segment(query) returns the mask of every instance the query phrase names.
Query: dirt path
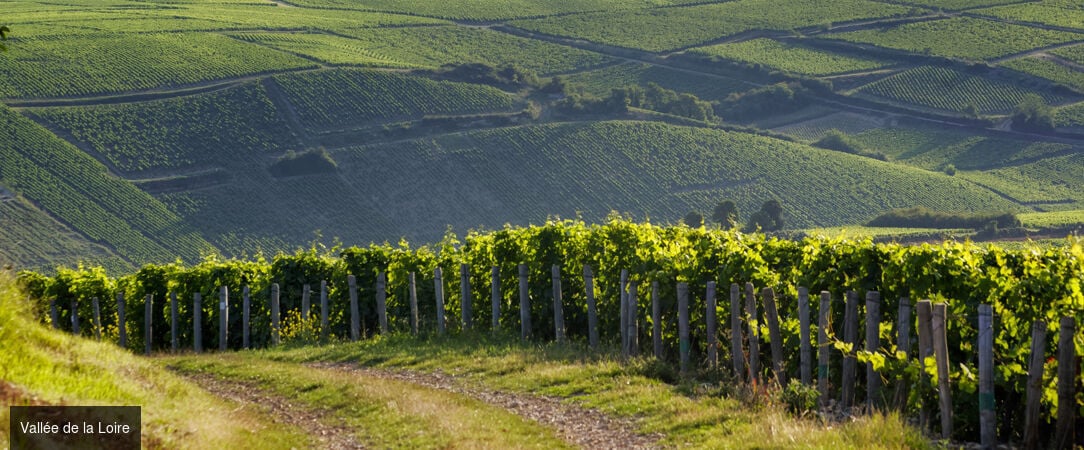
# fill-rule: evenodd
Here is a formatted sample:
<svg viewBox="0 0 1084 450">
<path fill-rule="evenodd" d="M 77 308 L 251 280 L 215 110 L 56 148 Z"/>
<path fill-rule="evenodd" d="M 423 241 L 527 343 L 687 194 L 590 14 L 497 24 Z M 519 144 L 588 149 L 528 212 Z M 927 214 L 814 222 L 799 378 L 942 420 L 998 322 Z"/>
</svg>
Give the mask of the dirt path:
<svg viewBox="0 0 1084 450">
<path fill-rule="evenodd" d="M 551 428 L 563 439 L 582 448 L 595 450 L 600 449 L 644 449 L 657 448 L 661 435 L 645 435 L 637 433 L 632 421 L 616 419 L 598 411 L 567 404 L 556 398 L 513 393 L 466 387 L 453 376 L 440 373 L 422 373 L 411 371 L 397 371 L 367 368 L 352 364 L 330 363 L 318 363 L 311 366 L 318 368 L 344 371 L 370 377 L 384 378 L 407 382 L 435 389 L 448 391 L 475 398 Z"/>
<path fill-rule="evenodd" d="M 329 414 L 325 411 L 314 410 L 295 403 L 291 403 L 290 399 L 270 393 L 244 383 L 223 380 L 211 375 L 180 374 L 199 385 L 203 389 L 215 395 L 239 403 L 241 408 L 250 408 L 260 410 L 269 414 L 275 422 L 283 423 L 300 428 L 317 441 L 319 448 L 334 450 L 364 449 L 365 447 L 355 440 L 348 428 L 331 424 L 327 418 Z"/>
</svg>

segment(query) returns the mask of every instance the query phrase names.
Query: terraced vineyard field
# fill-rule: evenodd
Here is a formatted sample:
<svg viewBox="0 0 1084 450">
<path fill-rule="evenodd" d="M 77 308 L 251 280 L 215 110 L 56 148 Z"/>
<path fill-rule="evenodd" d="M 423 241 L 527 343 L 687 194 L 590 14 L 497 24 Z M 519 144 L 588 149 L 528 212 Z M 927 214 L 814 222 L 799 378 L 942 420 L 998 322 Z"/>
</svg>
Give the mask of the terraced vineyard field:
<svg viewBox="0 0 1084 450">
<path fill-rule="evenodd" d="M 1044 0 L 1036 2 L 1023 2 L 1018 4 L 1008 5 L 973 11 L 978 14 L 989 15 L 1009 20 L 1039 23 L 1061 27 L 1078 29 L 1084 31 L 1084 11 L 1080 7 L 1080 3 L 1072 0 Z"/>
<path fill-rule="evenodd" d="M 434 68 L 447 64 L 478 62 L 499 66 L 515 64 L 543 75 L 555 74 L 587 69 L 615 62 L 612 58 L 595 53 L 538 40 L 528 39 L 487 29 L 451 26 L 369 29 L 337 29 L 337 33 L 356 39 L 361 47 L 372 54 L 413 66 Z"/>
<path fill-rule="evenodd" d="M 1031 164 L 1007 167 L 981 172 L 961 172 L 957 176 L 979 183 L 1011 197 L 1015 200 L 1046 211 L 1079 209 L 1084 206 L 1084 197 L 1081 193 L 1084 188 L 1084 175 L 1065 170 L 1066 167 L 1077 167 L 1070 164 L 1084 164 L 1084 156 L 1078 154 L 1047 159 Z"/>
<path fill-rule="evenodd" d="M 914 53 L 972 60 L 985 60 L 1058 44 L 1084 40 L 1084 34 L 1030 27 L 967 17 L 958 17 L 947 19 L 908 23 L 885 29 L 869 29 L 835 34 L 821 35 L 822 37 L 860 43 L 865 43 Z"/>
<path fill-rule="evenodd" d="M 860 133 L 872 129 L 880 129 L 883 125 L 883 120 L 878 118 L 860 114 L 847 112 L 840 112 L 775 128 L 772 130 L 809 142 L 817 141 L 824 136 L 826 132 L 833 129 L 841 131 L 849 135 Z"/>
<path fill-rule="evenodd" d="M 1078 103 L 1076 104 L 1057 109 L 1055 113 L 1055 123 L 1057 127 L 1072 128 L 1077 128 L 1084 127 L 1084 103 Z"/>
<path fill-rule="evenodd" d="M 554 35 L 573 37 L 614 46 L 658 52 L 705 44 L 710 41 L 752 30 L 786 30 L 866 19 L 907 15 L 911 8 L 863 0 L 738 0 L 729 2 L 682 7 L 612 13 L 608 12 L 561 16 L 532 20 L 512 21 L 512 25 L 528 30 Z"/>
<path fill-rule="evenodd" d="M 859 94 L 871 96 L 875 98 L 922 106 L 945 111 L 962 112 L 969 106 L 973 106 L 983 113 L 1005 113 L 1011 111 L 1030 91 L 1018 85 L 1003 81 L 985 78 L 952 69 L 933 66 L 921 66 L 866 85 L 858 90 Z M 1037 93 L 1050 105 L 1065 102 L 1067 97 L 1046 92 Z"/>
<path fill-rule="evenodd" d="M 908 0 L 901 3 L 918 5 L 945 10 L 958 10 L 978 8 L 1004 4 L 1019 3 L 1021 0 Z"/>
<path fill-rule="evenodd" d="M 245 166 L 255 159 L 281 153 L 298 146 L 297 137 L 292 135 L 287 124 L 279 114 L 262 86 L 254 81 L 239 87 L 199 95 L 149 102 L 112 105 L 33 109 L 28 112 L 65 132 L 106 158 L 115 168 L 127 173 L 155 170 L 231 165 Z M 177 127 L 177 123 L 186 123 L 185 127 Z"/>
<path fill-rule="evenodd" d="M 712 56 L 745 63 L 764 66 L 770 69 L 805 75 L 828 75 L 881 68 L 891 63 L 881 60 L 849 56 L 806 47 L 790 42 L 782 42 L 767 38 L 760 38 L 739 42 L 721 44 L 691 49 L 690 53 Z"/>
<path fill-rule="evenodd" d="M 613 88 L 631 85 L 645 86 L 649 83 L 654 83 L 671 90 L 690 93 L 702 99 L 711 100 L 723 100 L 731 93 L 745 91 L 755 86 L 751 84 L 735 79 L 718 76 L 711 76 L 670 69 L 661 66 L 630 62 L 583 72 L 566 77 L 567 81 L 581 88 L 587 93 L 600 97 L 608 96 Z"/>
<path fill-rule="evenodd" d="M 349 28 L 370 28 L 416 26 L 448 24 L 447 21 L 413 15 L 391 14 L 333 9 L 318 9 L 278 7 L 265 2 L 260 4 L 240 7 L 236 5 L 191 5 L 177 9 L 163 9 L 154 14 L 160 17 L 183 17 L 183 23 L 193 19 L 215 21 L 225 24 L 224 29 L 231 30 L 243 29 L 250 30 L 295 30 L 302 29 L 331 30 Z"/>
<path fill-rule="evenodd" d="M 50 272 L 60 265 L 73 267 L 82 261 L 92 261 L 96 264 L 101 264 L 109 270 L 125 272 L 132 270 L 134 266 L 115 255 L 108 249 L 90 242 L 86 238 L 57 221 L 24 199 L 14 198 L 0 201 L 0 226 L 4 231 L 0 236 L 0 261 L 20 261 L 27 269 Z M 43 240 L 39 238 L 43 235 L 48 235 L 52 239 Z"/>
<path fill-rule="evenodd" d="M 1039 57 L 1028 57 L 1006 61 L 1000 65 L 1006 67 L 1052 81 L 1074 89 L 1079 92 L 1084 92 L 1084 72 L 1080 71 L 1074 69 L 1050 60 Z"/>
<path fill-rule="evenodd" d="M 884 153 L 897 161 L 931 170 L 940 170 L 950 164 L 961 170 L 983 170 L 1023 164 L 1073 152 L 1073 146 L 1064 143 L 1007 139 L 974 135 L 964 132 L 932 127 L 896 127 L 873 129 L 854 135 L 854 139 L 866 147 Z"/>
<path fill-rule="evenodd" d="M 393 60 L 387 56 L 368 51 L 362 43 L 355 39 L 320 33 L 280 33 L 244 33 L 231 35 L 243 41 L 258 43 L 301 56 L 319 61 L 326 64 L 343 65 L 355 65 L 373 67 L 400 68 L 415 68 L 420 66 Z"/>
<path fill-rule="evenodd" d="M 462 114 L 511 111 L 515 104 L 512 96 L 495 88 L 483 85 L 431 80 L 423 77 L 375 71 L 342 69 L 300 74 L 276 75 L 273 80 L 282 87 L 303 125 L 314 130 L 327 130 L 385 121 L 418 119 L 425 115 Z"/>
<path fill-rule="evenodd" d="M 1054 49 L 1047 52 L 1078 64 L 1084 65 L 1084 45 L 1075 45 Z"/>
<path fill-rule="evenodd" d="M 1018 216 L 1025 227 L 1032 227 L 1051 228 L 1075 225 L 1084 223 L 1084 209 L 1070 210 L 1050 212 L 1028 213 L 1019 214 Z"/>
<path fill-rule="evenodd" d="M 560 15 L 574 12 L 624 10 L 685 4 L 690 3 L 700 3 L 704 0 L 582 0 L 576 1 L 562 0 L 541 2 L 526 0 L 504 0 L 497 2 L 481 2 L 469 0 L 451 0 L 439 2 L 416 2 L 401 0 L 374 0 L 361 3 L 350 0 L 290 0 L 293 4 L 318 8 L 368 10 L 398 12 L 456 20 L 477 21 L 489 21 L 515 18 Z"/>
</svg>

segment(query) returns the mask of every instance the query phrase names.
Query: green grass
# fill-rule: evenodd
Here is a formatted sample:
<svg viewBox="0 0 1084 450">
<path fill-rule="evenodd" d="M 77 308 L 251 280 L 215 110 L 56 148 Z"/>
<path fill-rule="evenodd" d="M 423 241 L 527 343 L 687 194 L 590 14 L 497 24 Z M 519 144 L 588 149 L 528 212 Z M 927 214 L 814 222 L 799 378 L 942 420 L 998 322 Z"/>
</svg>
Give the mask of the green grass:
<svg viewBox="0 0 1084 450">
<path fill-rule="evenodd" d="M 1024 213 L 1017 215 L 1025 227 L 1040 228 L 1054 228 L 1084 224 L 1084 209 L 1071 210 L 1048 212 Z"/>
<path fill-rule="evenodd" d="M 79 36 L 62 39 L 29 39 L 10 42 L 5 64 L 0 65 L 0 98 L 40 98 L 96 95 L 183 85 L 274 71 L 313 67 L 314 63 L 280 52 L 215 34 L 194 33 Z"/>
<path fill-rule="evenodd" d="M 138 405 L 142 407 L 142 440 L 145 447 L 206 449 L 221 448 L 300 448 L 314 445 L 314 441 L 293 427 L 276 422 L 271 418 L 212 396 L 162 369 L 152 361 L 136 357 L 112 345 L 78 338 L 46 328 L 31 318 L 35 315 L 8 272 L 0 272 L 0 344 L 5 349 L 0 354 L 0 383 L 6 392 L 0 399 L 0 448 L 9 446 L 9 406 L 36 402 L 65 405 Z"/>
<path fill-rule="evenodd" d="M 329 411 L 336 421 L 343 423 L 366 448 L 513 448 L 560 449 L 571 447 L 541 424 L 518 416 L 503 409 L 463 395 L 421 386 L 412 383 L 331 368 L 315 368 L 297 364 L 277 362 L 267 359 L 266 352 L 256 353 L 166 358 L 159 361 L 169 368 L 184 374 L 211 376 L 241 384 L 241 389 L 257 389 L 286 398 L 293 404 L 311 410 Z"/>
<path fill-rule="evenodd" d="M 464 385 L 567 398 L 569 402 L 621 417 L 634 419 L 641 433 L 663 433 L 662 445 L 701 448 L 723 448 L 742 447 L 754 442 L 761 446 L 775 448 L 807 447 L 822 448 L 872 448 L 925 447 L 929 444 L 917 431 L 904 425 L 896 416 L 863 418 L 842 425 L 827 427 L 815 420 L 795 418 L 787 413 L 767 395 L 760 397 L 745 393 L 726 382 L 668 384 L 658 381 L 659 366 L 646 360 L 637 360 L 625 366 L 608 353 L 594 356 L 575 346 L 519 344 L 514 338 L 474 335 L 436 339 L 394 335 L 389 337 L 351 344 L 265 351 L 257 354 L 272 360 L 295 363 L 322 361 L 349 363 L 394 370 L 404 369 L 425 372 L 455 373 Z"/>
<path fill-rule="evenodd" d="M 670 69 L 662 66 L 630 62 L 574 74 L 566 77 L 567 81 L 583 88 L 585 92 L 600 97 L 608 96 L 613 88 L 631 85 L 645 86 L 649 83 L 655 83 L 665 88 L 680 92 L 691 93 L 704 100 L 723 100 L 731 93 L 744 91 L 753 87 L 752 85 L 732 78 L 716 77 Z"/>
<path fill-rule="evenodd" d="M 106 158 L 115 167 L 127 175 L 150 170 L 197 168 L 246 165 L 255 160 L 298 148 L 298 141 L 275 108 L 262 85 L 255 82 L 220 91 L 156 101 L 111 105 L 32 109 L 26 111 L 65 132 Z"/>
<path fill-rule="evenodd" d="M 325 130 L 399 120 L 419 119 L 426 115 L 489 113 L 512 111 L 515 102 L 511 95 L 486 85 L 433 80 L 419 76 L 367 70 L 335 70 L 310 73 L 279 75 L 274 77 L 295 109 L 302 124 L 312 130 Z"/>
<path fill-rule="evenodd" d="M 966 17 L 908 23 L 885 29 L 871 29 L 825 35 L 821 37 L 875 45 L 915 53 L 973 60 L 984 60 L 1071 41 L 1084 39 L 1084 35 L 1061 31 L 1050 30 Z"/>
<path fill-rule="evenodd" d="M 1082 72 L 1050 60 L 1038 57 L 1028 57 L 1007 61 L 1001 64 L 1002 66 L 1049 80 L 1072 88 L 1079 92 L 1084 92 L 1084 72 Z"/>
<path fill-rule="evenodd" d="M 910 8 L 864 0 L 738 0 L 729 2 L 683 7 L 613 13 L 607 12 L 574 15 L 510 22 L 515 26 L 525 29 L 555 35 L 573 37 L 609 45 L 657 52 L 704 44 L 712 40 L 752 30 L 789 30 L 797 28 L 829 25 L 835 23 L 907 14 Z"/>
<path fill-rule="evenodd" d="M 745 41 L 694 48 L 689 52 L 732 60 L 749 64 L 761 65 L 770 69 L 805 75 L 827 75 L 881 68 L 890 63 L 873 59 L 850 56 L 814 49 L 789 42 L 783 42 L 766 38 L 760 38 Z"/>
<path fill-rule="evenodd" d="M 964 112 L 968 106 L 974 105 L 981 113 L 1008 113 L 1028 94 L 1033 92 L 1013 83 L 995 79 L 990 79 L 969 73 L 936 66 L 921 66 L 874 82 L 857 89 L 857 93 L 880 99 L 951 112 Z M 1047 92 L 1037 92 L 1049 105 L 1065 101 L 1067 97 Z"/>
<path fill-rule="evenodd" d="M 1001 6 L 973 11 L 977 13 L 1012 20 L 1038 23 L 1068 28 L 1074 28 L 1084 30 L 1084 11 L 1080 7 L 1080 3 L 1072 0 L 1042 0 L 1035 2 L 1023 2 L 1018 4 Z"/>
</svg>

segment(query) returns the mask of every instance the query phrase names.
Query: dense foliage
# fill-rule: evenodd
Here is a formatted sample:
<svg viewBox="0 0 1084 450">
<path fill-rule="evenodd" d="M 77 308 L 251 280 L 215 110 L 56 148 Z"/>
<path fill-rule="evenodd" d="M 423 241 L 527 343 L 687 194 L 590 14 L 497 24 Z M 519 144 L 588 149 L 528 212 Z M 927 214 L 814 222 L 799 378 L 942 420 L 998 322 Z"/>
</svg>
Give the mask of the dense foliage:
<svg viewBox="0 0 1084 450">
<path fill-rule="evenodd" d="M 273 176 L 280 177 L 306 175 L 325 173 L 334 173 L 337 168 L 337 164 L 324 148 L 306 150 L 300 153 L 289 151 L 269 167 L 269 170 Z"/>
<path fill-rule="evenodd" d="M 1015 214 L 1010 213 L 994 214 L 967 214 L 939 212 L 920 207 L 915 208 L 897 209 L 882 214 L 870 221 L 867 225 L 875 227 L 923 228 L 944 229 L 967 228 L 977 229 L 981 228 L 992 222 L 996 222 L 999 227 L 1018 227 L 1022 224 Z"/>
</svg>

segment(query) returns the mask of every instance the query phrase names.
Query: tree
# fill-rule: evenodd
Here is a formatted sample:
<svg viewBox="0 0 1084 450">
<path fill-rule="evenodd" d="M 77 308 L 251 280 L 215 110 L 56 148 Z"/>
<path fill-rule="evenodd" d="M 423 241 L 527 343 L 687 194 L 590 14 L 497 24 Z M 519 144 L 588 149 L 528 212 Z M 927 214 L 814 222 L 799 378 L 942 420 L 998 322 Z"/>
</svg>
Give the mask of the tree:
<svg viewBox="0 0 1084 450">
<path fill-rule="evenodd" d="M 685 216 L 683 220 L 686 225 L 693 228 L 702 227 L 704 224 L 704 219 L 702 214 L 695 211 L 691 211 Z"/>
<path fill-rule="evenodd" d="M 771 219 L 765 211 L 762 209 L 757 211 L 751 215 L 749 221 L 746 226 L 744 231 L 749 232 L 753 232 L 758 230 L 766 231 L 770 231 Z"/>
<path fill-rule="evenodd" d="M 10 33 L 10 29 L 6 26 L 0 26 L 0 40 L 6 40 L 6 33 Z M 0 44 L 0 51 L 5 51 L 7 50 L 5 45 L 1 43 Z"/>
<path fill-rule="evenodd" d="M 1039 95 L 1031 93 L 1026 95 L 1015 108 L 1012 118 L 1012 127 L 1019 130 L 1039 132 L 1054 131 L 1054 126 L 1053 113 L 1052 109 Z"/>
<path fill-rule="evenodd" d="M 712 215 L 712 220 L 717 223 L 723 228 L 732 228 L 737 226 L 738 220 L 738 213 L 736 205 L 733 201 L 727 200 L 719 203 L 715 208 Z"/>
<path fill-rule="evenodd" d="M 776 200 L 768 200 L 762 205 L 761 209 L 752 215 L 746 227 L 746 231 L 754 231 L 759 228 L 763 231 L 775 231 L 780 230 L 784 227 L 782 216 L 783 209 L 780 203 Z"/>
</svg>

